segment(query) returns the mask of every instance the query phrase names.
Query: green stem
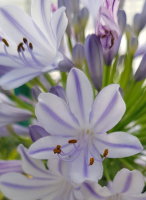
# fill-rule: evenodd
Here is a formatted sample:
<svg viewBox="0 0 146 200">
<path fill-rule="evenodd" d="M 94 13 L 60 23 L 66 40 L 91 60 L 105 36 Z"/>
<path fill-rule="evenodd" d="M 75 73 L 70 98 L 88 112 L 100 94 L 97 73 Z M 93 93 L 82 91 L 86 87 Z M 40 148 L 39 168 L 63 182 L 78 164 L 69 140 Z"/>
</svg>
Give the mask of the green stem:
<svg viewBox="0 0 146 200">
<path fill-rule="evenodd" d="M 68 43 L 71 54 L 72 54 L 73 49 L 71 39 L 69 35 L 68 36 Z"/>
<path fill-rule="evenodd" d="M 112 84 L 113 82 L 116 71 L 118 59 L 119 57 L 118 53 L 117 55 L 115 61 L 111 69 L 111 73 L 109 79 L 109 84 Z"/>
<path fill-rule="evenodd" d="M 36 84 L 41 87 L 44 92 L 48 92 L 48 91 L 45 87 L 39 80 L 37 77 L 33 79 Z"/>
<path fill-rule="evenodd" d="M 107 180 L 107 182 L 111 181 L 111 179 L 109 175 L 107 167 L 105 162 L 103 162 L 104 172 L 104 174 Z"/>
<path fill-rule="evenodd" d="M 102 88 L 103 88 L 108 85 L 110 74 L 111 66 L 108 66 L 108 68 L 105 64 L 103 70 L 103 83 Z"/>
<path fill-rule="evenodd" d="M 61 72 L 61 74 L 62 80 L 61 78 L 63 89 L 64 87 L 64 91 L 66 89 L 67 75 L 65 72 Z"/>
<path fill-rule="evenodd" d="M 119 159 L 125 166 L 131 170 L 135 170 L 135 168 L 128 162 L 123 158 L 119 158 Z"/>
<path fill-rule="evenodd" d="M 30 105 L 29 105 L 20 99 L 14 94 L 12 94 L 11 93 L 10 98 L 17 103 L 18 107 L 25 109 L 26 109 L 30 110 L 34 115 L 34 108 Z"/>
</svg>

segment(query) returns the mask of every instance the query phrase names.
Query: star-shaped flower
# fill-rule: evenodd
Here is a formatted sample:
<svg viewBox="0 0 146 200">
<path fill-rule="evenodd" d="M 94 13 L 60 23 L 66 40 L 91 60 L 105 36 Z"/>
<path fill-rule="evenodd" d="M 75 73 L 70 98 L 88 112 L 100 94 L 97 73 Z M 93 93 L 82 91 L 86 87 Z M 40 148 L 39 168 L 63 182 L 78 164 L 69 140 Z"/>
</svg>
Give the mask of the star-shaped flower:
<svg viewBox="0 0 146 200">
<path fill-rule="evenodd" d="M 77 183 L 80 183 L 86 180 L 90 180 L 96 182 L 102 177 L 103 171 L 102 162 L 106 157 L 113 158 L 118 158 L 130 156 L 139 153 L 143 148 L 137 137 L 131 135 L 124 132 L 116 132 L 108 134 L 106 133 L 115 126 L 121 119 L 125 111 L 126 107 L 119 91 L 119 85 L 113 84 L 106 87 L 98 94 L 95 100 L 93 98 L 93 93 L 91 85 L 88 79 L 83 72 L 77 69 L 73 68 L 68 75 L 66 92 L 67 102 L 53 94 L 42 93 L 38 99 L 39 101 L 36 107 L 36 115 L 41 125 L 51 136 L 40 139 L 31 146 L 28 152 L 30 156 L 39 159 L 48 159 L 52 157 L 57 156 L 61 159 L 68 162 L 70 175 L 73 181 Z M 102 157 L 101 159 L 100 153 Z"/>
</svg>

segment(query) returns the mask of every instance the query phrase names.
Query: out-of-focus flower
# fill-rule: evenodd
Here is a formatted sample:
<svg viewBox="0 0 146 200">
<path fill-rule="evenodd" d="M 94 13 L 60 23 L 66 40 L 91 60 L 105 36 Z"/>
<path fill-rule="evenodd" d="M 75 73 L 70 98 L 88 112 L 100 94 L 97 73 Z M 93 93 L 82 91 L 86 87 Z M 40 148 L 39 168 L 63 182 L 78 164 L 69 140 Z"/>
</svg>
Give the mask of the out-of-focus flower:
<svg viewBox="0 0 146 200">
<path fill-rule="evenodd" d="M 84 47 L 83 45 L 78 43 L 79 44 L 77 44 L 74 46 L 72 55 L 73 57 L 73 61 L 76 67 L 80 69 L 82 69 L 84 62 L 85 58 Z"/>
<path fill-rule="evenodd" d="M 12 124 L 12 128 L 15 134 L 23 136 L 29 136 L 29 132 L 28 128 L 17 124 Z M 5 137 L 10 136 L 10 132 L 8 131 L 6 127 L 1 127 L 0 130 L 0 137 Z"/>
<path fill-rule="evenodd" d="M 49 92 L 53 94 L 54 94 L 62 99 L 67 102 L 66 94 L 64 89 L 62 89 L 64 88 L 58 85 L 57 85 L 53 87 L 52 87 Z"/>
<path fill-rule="evenodd" d="M 34 99 L 34 100 L 38 101 L 38 97 L 42 92 L 39 87 L 35 86 L 34 86 L 31 91 L 32 96 Z"/>
<path fill-rule="evenodd" d="M 86 180 L 90 180 L 96 182 L 101 179 L 103 171 L 102 162 L 106 157 L 113 158 L 117 158 L 130 156 L 140 152 L 143 148 L 138 139 L 131 135 L 124 132 L 116 132 L 109 134 L 105 133 L 116 125 L 121 119 L 126 109 L 125 104 L 119 92 L 119 85 L 115 84 L 107 86 L 99 93 L 94 102 L 92 87 L 89 81 L 83 72 L 77 69 L 73 68 L 68 75 L 66 92 L 67 96 L 68 104 L 60 98 L 51 94 L 42 93 L 39 97 L 39 102 L 36 107 L 36 115 L 41 125 L 51 136 L 43 138 L 34 143 L 29 149 L 28 154 L 33 157 L 39 159 L 48 159 L 52 157 L 58 157 L 63 160 L 68 162 L 70 176 L 73 181 L 77 183 L 80 183 Z M 99 155 L 103 155 L 103 158 Z"/>
<path fill-rule="evenodd" d="M 141 194 L 145 184 L 144 183 L 144 178 L 142 174 L 138 171 L 137 170 L 131 171 L 130 171 L 127 169 L 123 169 L 117 173 L 113 181 L 113 182 L 114 183 L 110 182 L 110 187 L 102 187 L 96 183 L 86 182 L 83 184 L 81 190 L 85 200 L 101 200 L 99 199 L 108 200 L 114 199 L 117 200 L 145 200 L 146 198 L 146 193 Z"/>
<path fill-rule="evenodd" d="M 74 14 L 79 13 L 79 9 L 80 11 L 79 6 L 79 0 L 72 0 L 74 1 L 70 0 L 71 5 L 72 9 L 72 10 Z"/>
<path fill-rule="evenodd" d="M 146 44 L 143 44 L 143 45 L 139 47 L 135 53 L 134 57 L 136 58 L 137 57 L 143 55 L 146 51 Z"/>
<path fill-rule="evenodd" d="M 27 120 L 27 119 L 31 118 L 32 114 L 30 111 L 22 109 L 17 108 L 15 104 L 5 95 L 1 93 L 0 94 L 0 127 L 4 127 L 4 126 L 18 122 Z"/>
<path fill-rule="evenodd" d="M 129 41 L 131 37 L 132 33 L 132 27 L 128 24 L 127 23 L 125 30 L 126 36 L 128 40 Z"/>
<path fill-rule="evenodd" d="M 142 12 L 139 14 L 140 13 L 135 14 L 133 21 L 133 27 L 136 34 L 139 35 L 139 34 L 143 28 L 144 28 L 146 24 L 146 19 L 145 21 L 146 15 L 146 11 L 145 13 L 146 7 L 146 1 L 145 1 Z"/>
<path fill-rule="evenodd" d="M 12 68 L 12 70 L 4 75 L 0 80 L 0 85 L 5 89 L 12 89 L 18 87 L 23 84 L 27 82 L 40 74 L 48 72 L 58 68 L 58 64 L 60 60 L 63 60 L 63 56 L 59 51 L 60 42 L 65 31 L 67 24 L 67 19 L 64 12 L 65 10 L 64 6 L 56 11 L 51 18 L 51 1 L 49 0 L 33 0 L 32 3 L 32 18 L 31 18 L 19 8 L 13 5 L 8 5 L 0 7 L 0 20 L 1 28 L 6 38 L 1 40 L 5 43 L 0 43 L 1 54 L 0 65 Z"/>
<path fill-rule="evenodd" d="M 98 12 L 100 7 L 103 3 L 103 1 L 101 0 L 80 0 L 84 7 L 86 7 L 89 11 L 91 16 L 93 17 L 94 25 L 96 25 Z"/>
<path fill-rule="evenodd" d="M 80 11 L 80 15 L 81 25 L 84 30 L 86 26 L 89 18 L 89 12 L 87 8 L 85 7 L 81 9 L 83 10 Z"/>
<path fill-rule="evenodd" d="M 0 160 L 0 177 L 4 174 L 12 172 L 16 172 L 20 173 L 18 172 L 22 173 L 23 172 L 22 168 L 22 164 L 20 160 L 14 160 L 8 161 Z"/>
<path fill-rule="evenodd" d="M 145 53 L 139 66 L 136 72 L 134 78 L 135 76 L 135 79 L 137 82 L 145 79 L 146 77 L 146 53 Z"/>
<path fill-rule="evenodd" d="M 57 8 L 58 7 L 53 4 L 51 4 L 51 8 L 53 13 L 56 12 Z"/>
<path fill-rule="evenodd" d="M 124 10 L 119 10 L 118 13 L 118 24 L 121 30 L 122 35 L 123 34 L 125 30 L 127 19 L 126 14 Z"/>
<path fill-rule="evenodd" d="M 94 86 L 97 90 L 101 90 L 102 86 L 103 70 L 103 52 L 101 43 L 99 37 L 93 34 L 94 35 L 90 35 L 86 38 L 84 46 L 85 51 L 85 55 L 88 67 L 88 68 L 92 82 L 93 82 Z"/>
<path fill-rule="evenodd" d="M 112 48 L 112 47 L 117 39 L 119 38 L 120 34 L 120 30 L 118 25 L 117 16 L 118 9 L 119 5 L 119 0 L 104 0 L 103 6 L 100 7 L 97 20 L 96 27 L 96 33 L 100 38 L 102 45 L 105 50 L 108 49 Z"/>
<path fill-rule="evenodd" d="M 46 169 L 42 161 L 31 158 L 27 155 L 27 149 L 22 146 L 24 145 L 20 145 L 18 148 L 19 153 L 21 154 L 22 160 L 22 166 L 25 173 L 31 176 L 32 176 L 32 178 L 28 178 L 25 176 L 21 174 L 17 173 L 9 173 L 4 175 L 0 177 L 0 186 L 1 190 L 4 194 L 6 196 L 10 199 L 19 200 L 34 200 L 38 199 L 61 200 L 83 200 L 82 193 L 81 195 L 80 189 L 80 185 L 75 184 L 70 181 L 66 163 L 62 161 L 52 159 L 48 161 L 48 166 L 49 170 Z"/>
</svg>

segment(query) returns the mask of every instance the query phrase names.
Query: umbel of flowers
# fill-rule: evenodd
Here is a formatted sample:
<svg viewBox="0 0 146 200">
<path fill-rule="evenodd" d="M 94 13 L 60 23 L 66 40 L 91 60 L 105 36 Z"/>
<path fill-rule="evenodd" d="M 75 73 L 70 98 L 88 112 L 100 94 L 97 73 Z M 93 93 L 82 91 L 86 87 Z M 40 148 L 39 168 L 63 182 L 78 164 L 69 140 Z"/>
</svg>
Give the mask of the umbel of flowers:
<svg viewBox="0 0 146 200">
<path fill-rule="evenodd" d="M 138 48 L 139 33 L 146 25 L 144 7 L 141 14 L 136 14 L 134 18 L 134 26 L 126 25 L 126 13 L 118 7 L 123 4 L 122 0 L 58 0 L 58 6 L 51 4 L 51 0 L 31 0 L 31 17 L 14 5 L 5 5 L 0 7 L 0 106 L 0 199 L 25 200 L 140 200 L 146 200 L 145 175 L 146 124 L 146 86 L 145 82 L 146 72 L 145 56 L 146 44 Z M 87 23 L 90 14 L 93 18 L 94 32 L 86 36 Z M 121 56 L 120 49 L 122 38 L 126 32 L 127 50 L 125 54 Z M 140 55 L 144 55 L 136 72 L 133 74 L 133 60 Z"/>
</svg>

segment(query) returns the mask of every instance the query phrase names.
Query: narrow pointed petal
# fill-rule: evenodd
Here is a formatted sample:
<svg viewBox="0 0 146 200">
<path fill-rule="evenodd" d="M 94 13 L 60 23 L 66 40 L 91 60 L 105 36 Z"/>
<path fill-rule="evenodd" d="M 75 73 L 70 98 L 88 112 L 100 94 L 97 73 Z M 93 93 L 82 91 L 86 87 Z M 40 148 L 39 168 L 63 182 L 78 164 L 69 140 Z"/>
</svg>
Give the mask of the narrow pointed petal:
<svg viewBox="0 0 146 200">
<path fill-rule="evenodd" d="M 69 74 L 68 76 L 67 83 L 67 90 L 66 88 L 67 97 L 69 104 L 70 108 L 72 112 L 78 120 L 81 126 L 87 126 L 89 123 L 89 115 L 91 111 L 93 102 L 93 93 L 91 85 L 88 79 L 83 72 L 77 69 L 73 68 Z"/>
<path fill-rule="evenodd" d="M 100 90 L 102 86 L 103 68 L 103 53 L 101 44 L 100 40 L 96 35 L 92 34 L 93 35 L 90 35 L 86 38 L 84 46 L 85 51 L 85 55 L 88 67 L 88 68 L 92 82 L 93 82 L 94 86 L 97 90 Z"/>
<path fill-rule="evenodd" d="M 115 126 L 121 119 L 125 112 L 126 108 L 125 104 L 121 95 L 119 91 L 119 85 L 115 84 L 113 84 L 104 88 L 97 96 L 94 102 L 92 111 L 90 117 L 90 123 L 93 128 L 94 132 L 98 134 L 99 133 L 104 133 L 106 132 Z"/>
<path fill-rule="evenodd" d="M 67 102 L 66 93 L 64 89 L 62 89 L 64 88 L 58 85 L 57 85 L 53 87 L 52 87 L 49 92 L 53 94 L 54 94 L 62 99 L 66 102 Z"/>
<path fill-rule="evenodd" d="M 18 172 L 22 173 L 23 172 L 22 168 L 22 164 L 20 160 L 15 160 L 7 161 L 1 160 L 0 163 L 0 176 L 7 173 L 14 172 Z"/>
<path fill-rule="evenodd" d="M 62 37 L 64 35 L 68 22 L 65 12 L 65 8 L 63 7 L 59 9 L 53 14 L 51 21 L 52 32 L 53 32 L 55 39 L 57 42 L 57 47 L 59 48 Z"/>
<path fill-rule="evenodd" d="M 17 122 L 24 121 L 30 118 L 31 118 L 32 115 L 30 111 L 25 110 L 13 107 L 3 103 L 0 103 L 0 127 L 7 126 L 5 125 L 11 124 Z"/>
<path fill-rule="evenodd" d="M 44 137 L 49 136 L 51 135 L 47 132 L 45 130 L 43 127 L 36 125 L 33 125 L 29 126 L 29 133 L 31 138 L 33 142 L 35 142 L 41 138 Z"/>
<path fill-rule="evenodd" d="M 123 132 L 113 132 L 115 133 L 105 134 L 107 133 L 103 134 L 96 135 L 93 140 L 93 143 L 96 147 L 101 155 L 102 155 L 105 149 L 109 149 L 107 150 L 109 151 L 107 157 L 112 158 L 119 158 L 131 156 L 137 154 L 142 151 L 143 148 L 140 142 L 137 137 L 131 135 Z"/>
<path fill-rule="evenodd" d="M 22 85 L 35 77 L 36 77 L 41 74 L 41 71 L 35 69 L 29 68 L 22 68 L 20 69 L 16 69 L 12 71 L 11 71 L 5 75 L 0 79 L 0 84 L 3 89 L 8 90 L 16 88 Z"/>
<path fill-rule="evenodd" d="M 71 163 L 69 163 L 69 171 L 71 178 L 72 181 L 78 184 L 79 184 L 85 181 L 85 180 L 89 180 L 94 182 L 98 182 L 102 177 L 103 173 L 103 169 L 102 162 L 98 162 L 95 160 L 93 164 L 94 165 L 89 165 L 90 161 L 91 155 L 86 148 L 84 151 L 83 149 L 75 161 Z"/>
<path fill-rule="evenodd" d="M 55 51 L 56 43 L 56 42 L 52 32 L 50 24 L 51 18 L 51 1 L 49 0 L 34 0 L 32 1 L 31 10 L 31 15 L 33 20 L 39 28 L 43 33 L 48 41 L 49 41 L 50 47 L 52 47 Z"/>
<path fill-rule="evenodd" d="M 18 150 L 19 154 L 20 153 L 22 160 L 22 167 L 25 173 L 35 177 L 46 178 L 47 175 L 48 177 L 49 173 L 46 169 L 44 165 L 41 160 L 37 160 L 28 156 L 28 151 L 23 145 L 19 145 Z"/>
<path fill-rule="evenodd" d="M 77 120 L 74 119 L 70 112 L 68 105 L 60 98 L 55 95 L 51 94 L 42 93 L 39 97 L 39 102 L 36 107 L 36 115 L 40 124 L 44 127 L 46 131 L 53 135 L 64 136 L 75 136 L 78 132 L 79 126 Z M 49 98 L 49 102 L 48 100 Z"/>
<path fill-rule="evenodd" d="M 83 183 L 81 187 L 81 191 L 85 200 L 99 200 L 103 199 L 104 200 L 109 196 L 110 196 L 110 192 L 107 187 L 103 187 L 103 189 L 99 184 L 89 181 L 87 181 Z"/>
<path fill-rule="evenodd" d="M 39 199 L 43 196 L 47 195 L 50 193 L 55 193 L 54 197 L 49 199 L 51 200 L 55 197 L 57 192 L 57 191 L 55 190 L 59 188 L 54 187 L 54 190 L 50 185 L 50 184 L 49 180 L 44 182 L 44 180 L 38 179 L 30 179 L 23 175 L 16 173 L 10 173 L 3 175 L 0 179 L 0 186 L 1 190 L 5 196 L 6 196 L 10 199 L 15 200 L 34 200 Z"/>
<path fill-rule="evenodd" d="M 144 187 L 144 178 L 142 174 L 139 171 L 135 170 L 134 171 L 130 171 L 127 169 L 121 169 L 116 175 L 113 182 L 113 188 L 112 186 L 113 193 L 125 193 L 125 195 L 134 195 L 141 194 L 142 191 Z"/>
<path fill-rule="evenodd" d="M 51 136 L 47 136 L 49 137 L 42 138 L 34 143 L 35 144 L 32 144 L 28 151 L 28 155 L 34 158 L 39 159 L 44 159 L 57 158 L 57 156 L 58 155 L 54 154 L 53 150 L 55 149 L 57 145 L 61 145 L 61 148 L 63 148 L 63 151 L 67 149 L 67 151 L 69 146 L 70 148 L 70 145 L 68 145 L 68 140 L 69 142 L 70 138 L 57 137 Z"/>
</svg>

